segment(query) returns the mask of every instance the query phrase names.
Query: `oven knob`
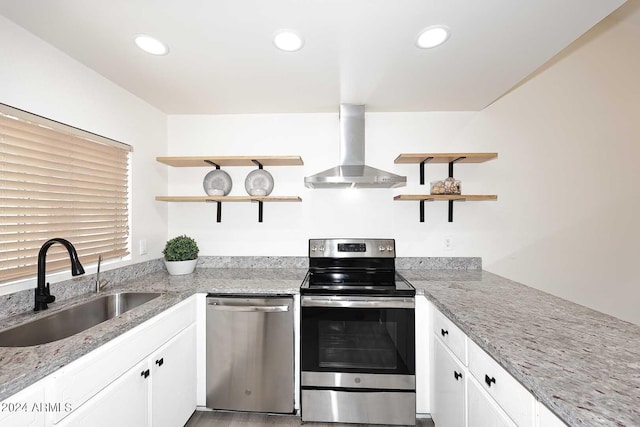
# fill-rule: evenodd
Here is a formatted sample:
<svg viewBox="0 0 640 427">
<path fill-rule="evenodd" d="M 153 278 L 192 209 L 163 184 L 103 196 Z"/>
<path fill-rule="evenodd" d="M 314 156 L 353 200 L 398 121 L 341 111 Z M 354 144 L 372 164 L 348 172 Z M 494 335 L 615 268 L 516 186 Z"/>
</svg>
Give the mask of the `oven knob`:
<svg viewBox="0 0 640 427">
<path fill-rule="evenodd" d="M 317 249 L 316 246 L 312 246 L 311 248 L 311 252 L 316 252 Z"/>
<path fill-rule="evenodd" d="M 383 246 L 381 244 L 378 248 L 379 252 L 383 252 L 387 249 Z"/>
<path fill-rule="evenodd" d="M 393 248 L 390 244 L 388 247 L 387 245 L 387 250 L 388 252 L 392 252 L 393 250 Z"/>
<path fill-rule="evenodd" d="M 324 246 L 320 246 L 319 250 L 320 252 L 324 252 L 325 249 Z"/>
</svg>

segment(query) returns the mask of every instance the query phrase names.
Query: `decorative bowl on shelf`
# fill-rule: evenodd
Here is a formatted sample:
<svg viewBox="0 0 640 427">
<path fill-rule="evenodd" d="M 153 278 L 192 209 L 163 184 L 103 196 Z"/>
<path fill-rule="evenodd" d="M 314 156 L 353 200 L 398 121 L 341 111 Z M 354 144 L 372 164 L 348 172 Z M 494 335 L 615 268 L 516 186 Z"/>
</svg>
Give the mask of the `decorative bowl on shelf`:
<svg viewBox="0 0 640 427">
<path fill-rule="evenodd" d="M 273 177 L 269 172 L 263 169 L 256 169 L 248 174 L 245 180 L 245 188 L 248 194 L 252 196 L 268 196 L 272 192 L 274 185 Z"/>
<path fill-rule="evenodd" d="M 232 182 L 231 178 L 228 173 L 220 169 L 216 169 L 209 172 L 205 177 L 203 181 L 203 187 L 208 196 L 224 196 L 228 195 L 231 190 L 232 186 Z"/>
</svg>

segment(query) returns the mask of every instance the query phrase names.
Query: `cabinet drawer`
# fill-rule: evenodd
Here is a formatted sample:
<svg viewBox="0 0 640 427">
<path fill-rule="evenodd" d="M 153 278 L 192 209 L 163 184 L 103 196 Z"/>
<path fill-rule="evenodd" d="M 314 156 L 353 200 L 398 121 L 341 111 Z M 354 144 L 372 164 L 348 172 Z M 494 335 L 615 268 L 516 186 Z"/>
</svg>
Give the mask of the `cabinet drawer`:
<svg viewBox="0 0 640 427">
<path fill-rule="evenodd" d="M 54 373 L 52 385 L 52 401 L 69 404 L 73 411 L 78 408 L 84 403 L 126 372 L 168 340 L 194 322 L 196 314 L 195 297 L 192 297 L 152 318 Z M 53 412 L 53 422 L 57 423 L 69 414 L 65 412 Z"/>
<path fill-rule="evenodd" d="M 533 427 L 535 423 L 535 399 L 523 386 L 472 340 L 468 340 L 469 362 L 469 369 L 471 373 L 477 380 L 483 388 L 512 419 L 519 427 Z"/>
<path fill-rule="evenodd" d="M 433 331 L 458 358 L 466 366 L 467 364 L 466 335 L 454 324 L 439 311 L 434 309 L 433 324 Z"/>
</svg>

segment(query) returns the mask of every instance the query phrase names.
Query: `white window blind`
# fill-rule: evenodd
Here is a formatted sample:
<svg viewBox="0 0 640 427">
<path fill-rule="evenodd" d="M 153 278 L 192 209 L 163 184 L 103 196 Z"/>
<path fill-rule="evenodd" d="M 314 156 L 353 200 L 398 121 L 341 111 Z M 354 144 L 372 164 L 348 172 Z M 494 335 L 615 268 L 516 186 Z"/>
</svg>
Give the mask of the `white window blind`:
<svg viewBox="0 0 640 427">
<path fill-rule="evenodd" d="M 37 271 L 37 258 L 40 246 L 50 238 L 63 237 L 76 247 L 81 263 L 95 262 L 100 254 L 105 259 L 122 257 L 128 255 L 128 171 L 130 146 L 0 104 L 0 283 L 35 276 Z M 47 271 L 69 269 L 68 252 L 60 245 L 53 245 L 47 253 Z"/>
</svg>

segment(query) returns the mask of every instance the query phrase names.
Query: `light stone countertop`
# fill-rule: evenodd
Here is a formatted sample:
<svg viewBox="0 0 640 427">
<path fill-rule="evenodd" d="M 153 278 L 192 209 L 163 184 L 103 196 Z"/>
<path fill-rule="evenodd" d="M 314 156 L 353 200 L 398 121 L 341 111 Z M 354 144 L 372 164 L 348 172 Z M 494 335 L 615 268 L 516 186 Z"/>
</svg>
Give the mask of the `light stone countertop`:
<svg viewBox="0 0 640 427">
<path fill-rule="evenodd" d="M 433 270 L 407 269 L 398 271 L 438 308 L 540 400 L 570 426 L 640 426 L 640 327 L 481 270 Z M 160 291 L 165 295 L 111 320 L 69 338 L 45 345 L 21 348 L 0 348 L 0 400 L 4 399 L 181 301 L 198 292 L 234 293 L 297 294 L 306 272 L 304 268 L 201 268 L 189 276 L 169 276 L 163 272 L 154 273 L 105 289 L 104 293 L 127 291 Z M 53 304 L 47 312 L 14 316 L 3 321 L 3 327 L 53 313 Z M 59 303 L 61 308 L 95 297 L 90 294 Z"/>
<path fill-rule="evenodd" d="M 142 292 L 161 292 L 165 294 L 117 317 L 68 338 L 37 346 L 12 348 L 8 347 L 0 347 L 0 401 L 1 401 L 88 353 L 196 293 L 210 292 L 236 294 L 297 294 L 306 273 L 307 269 L 267 268 L 224 268 L 222 269 L 198 269 L 193 274 L 182 276 L 170 276 L 165 272 L 157 272 L 104 289 L 103 294 L 127 291 Z M 58 303 L 50 304 L 49 309 L 38 313 L 31 312 L 4 319 L 1 325 L 5 328 L 52 314 L 59 310 L 98 297 L 95 292 Z"/>
<path fill-rule="evenodd" d="M 449 271 L 403 270 L 401 274 L 416 287 L 418 294 L 423 294 L 468 336 L 489 354 L 538 399 L 570 426 L 610 426 L 623 427 L 640 426 L 640 327 L 485 271 Z"/>
</svg>

